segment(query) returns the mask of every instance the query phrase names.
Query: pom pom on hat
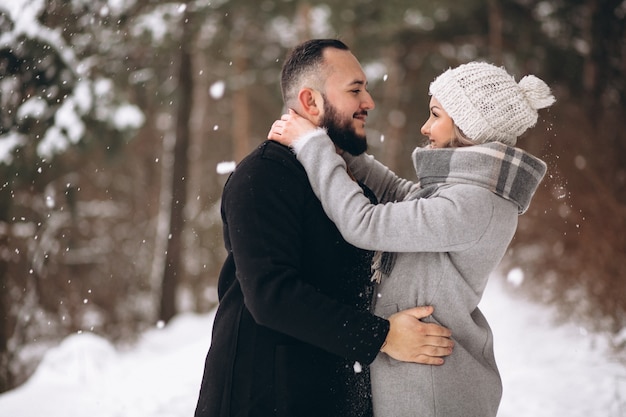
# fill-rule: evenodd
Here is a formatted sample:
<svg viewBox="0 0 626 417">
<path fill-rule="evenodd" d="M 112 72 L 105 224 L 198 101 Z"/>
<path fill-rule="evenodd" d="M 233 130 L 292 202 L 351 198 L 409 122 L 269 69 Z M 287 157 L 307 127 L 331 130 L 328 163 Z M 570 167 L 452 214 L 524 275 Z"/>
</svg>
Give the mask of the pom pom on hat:
<svg viewBox="0 0 626 417">
<path fill-rule="evenodd" d="M 524 93 L 531 107 L 536 110 L 551 106 L 555 102 L 555 98 L 552 95 L 550 89 L 545 82 L 533 75 L 528 75 L 521 79 L 518 85 Z"/>
<path fill-rule="evenodd" d="M 467 137 L 476 143 L 484 143 L 497 141 L 514 146 L 519 136 L 536 124 L 538 116 L 537 110 L 551 106 L 555 101 L 549 87 L 540 79 L 532 75 L 525 76 L 518 84 L 506 70 L 487 63 L 473 62 L 445 71 L 430 84 L 430 94 L 435 97 L 457 125 Z"/>
</svg>

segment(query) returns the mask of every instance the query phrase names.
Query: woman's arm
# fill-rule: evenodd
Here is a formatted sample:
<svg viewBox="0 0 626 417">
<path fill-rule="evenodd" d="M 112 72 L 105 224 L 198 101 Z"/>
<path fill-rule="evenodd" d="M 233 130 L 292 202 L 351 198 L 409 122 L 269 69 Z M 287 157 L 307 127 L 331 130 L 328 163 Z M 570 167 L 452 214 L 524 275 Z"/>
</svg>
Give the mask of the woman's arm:
<svg viewBox="0 0 626 417">
<path fill-rule="evenodd" d="M 400 178 L 384 165 L 375 160 L 372 156 L 366 155 L 355 157 L 335 147 L 337 152 L 343 156 L 349 164 L 350 173 L 374 192 L 379 202 L 389 202 L 402 201 L 407 194 L 414 188 L 415 184 L 410 181 Z M 292 147 L 297 154 L 298 143 L 304 143 L 307 138 L 326 132 L 292 110 L 287 114 L 282 115 L 280 119 L 274 122 L 267 137 L 284 145 Z"/>
<path fill-rule="evenodd" d="M 440 192 L 435 197 L 392 203 L 372 205 L 363 194 L 361 189 L 347 174 L 345 161 L 336 152 L 334 145 L 328 136 L 321 130 L 297 142 L 294 148 L 300 161 L 306 170 L 313 189 L 320 200 L 327 214 L 335 223 L 346 240 L 359 247 L 371 250 L 379 250 L 395 252 L 443 252 L 464 250 L 474 244 L 483 234 L 491 218 L 490 214 L 493 210 L 490 199 L 485 196 L 489 191 L 469 185 L 456 185 Z"/>
<path fill-rule="evenodd" d="M 374 192 L 379 202 L 383 203 L 400 201 L 404 200 L 405 196 L 418 186 L 413 182 L 399 177 L 387 167 L 378 161 L 371 155 L 366 154 L 355 156 L 343 152 L 342 157 L 347 162 L 348 169 L 353 176 Z"/>
<path fill-rule="evenodd" d="M 321 201 L 326 214 L 336 225 L 345 239 L 354 245 L 365 249 L 395 252 L 418 252 L 422 251 L 443 252 L 464 250 L 476 242 L 483 234 L 491 218 L 490 214 L 493 210 L 490 199 L 484 194 L 490 191 L 469 185 L 454 185 L 454 191 L 442 190 L 436 197 L 374 205 L 364 196 L 361 189 L 348 175 L 345 162 L 324 130 L 316 127 L 312 123 L 290 111 L 289 115 L 284 115 L 272 125 L 268 138 L 292 147 L 306 171 L 314 192 Z M 364 176 L 379 191 L 394 184 L 405 193 L 414 185 L 409 182 L 404 182 L 380 163 L 365 160 L 364 165 L 371 167 Z M 391 192 L 385 196 L 401 193 Z"/>
</svg>

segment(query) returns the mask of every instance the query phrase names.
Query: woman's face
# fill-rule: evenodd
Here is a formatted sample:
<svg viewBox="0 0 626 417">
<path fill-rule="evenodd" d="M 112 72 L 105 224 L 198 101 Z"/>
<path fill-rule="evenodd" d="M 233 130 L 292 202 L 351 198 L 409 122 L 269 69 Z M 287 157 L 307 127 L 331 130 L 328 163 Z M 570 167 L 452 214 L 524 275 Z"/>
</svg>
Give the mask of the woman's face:
<svg viewBox="0 0 626 417">
<path fill-rule="evenodd" d="M 437 99 L 433 96 L 430 101 L 429 108 L 429 112 L 430 116 L 421 128 L 421 133 L 429 139 L 429 143 L 428 147 L 433 148 L 447 148 L 455 136 L 454 122 L 443 108 Z"/>
</svg>

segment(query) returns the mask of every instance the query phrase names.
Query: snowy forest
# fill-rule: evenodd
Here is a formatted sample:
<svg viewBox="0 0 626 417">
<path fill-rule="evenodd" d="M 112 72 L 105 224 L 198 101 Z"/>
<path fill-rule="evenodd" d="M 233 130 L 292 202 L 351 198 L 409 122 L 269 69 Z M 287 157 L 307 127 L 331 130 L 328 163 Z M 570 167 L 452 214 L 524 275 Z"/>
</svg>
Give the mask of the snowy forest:
<svg viewBox="0 0 626 417">
<path fill-rule="evenodd" d="M 192 0 L 175 2 L 147 0 L 0 0 L 0 393 L 21 384 L 33 372 L 44 352 L 70 334 L 90 331 L 117 343 L 131 343 L 138 333 L 168 321 L 181 312 L 207 312 L 217 304 L 216 280 L 224 256 L 219 209 L 221 189 L 234 165 L 264 140 L 271 123 L 283 112 L 278 75 L 286 52 L 300 41 L 314 37 L 338 37 L 348 44 L 364 66 L 377 107 L 368 117 L 370 151 L 401 175 L 411 178 L 410 151 L 424 142 L 419 130 L 428 115 L 428 83 L 444 69 L 477 59 L 505 66 L 518 79 L 531 72 L 550 84 L 558 101 L 517 144 L 548 162 L 548 173 L 528 212 L 521 217 L 517 234 L 500 268 L 521 271 L 518 286 L 528 298 L 556 306 L 563 320 L 574 321 L 590 331 L 604 333 L 615 350 L 626 353 L 626 0 L 436 0 L 326 0 Z"/>
</svg>

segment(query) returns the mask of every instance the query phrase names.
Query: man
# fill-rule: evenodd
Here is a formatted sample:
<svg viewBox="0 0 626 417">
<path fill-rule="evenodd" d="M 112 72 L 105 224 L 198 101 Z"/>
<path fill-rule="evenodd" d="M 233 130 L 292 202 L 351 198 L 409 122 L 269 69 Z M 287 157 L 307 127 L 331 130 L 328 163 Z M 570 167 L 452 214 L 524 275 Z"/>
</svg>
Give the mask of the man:
<svg viewBox="0 0 626 417">
<path fill-rule="evenodd" d="M 219 278 L 218 290 L 220 303 L 214 324 L 211 348 L 207 357 L 195 416 L 291 416 L 371 416 L 367 366 L 381 350 L 399 360 L 431 364 L 442 364 L 441 357 L 451 353 L 450 331 L 418 320 L 433 313 L 431 307 L 420 307 L 395 314 L 387 321 L 368 312 L 371 293 L 369 282 L 371 253 L 355 248 L 344 241 L 334 225 L 325 215 L 309 184 L 305 171 L 288 148 L 271 141 L 264 143 L 241 162 L 225 186 L 222 199 L 225 246 L 229 252 Z M 356 154 L 366 151 L 365 124 L 368 111 L 375 105 L 366 88 L 366 78 L 359 63 L 343 43 L 336 40 L 311 40 L 295 48 L 282 67 L 281 83 L 285 104 L 318 125 L 325 127 L 340 149 Z"/>
</svg>

